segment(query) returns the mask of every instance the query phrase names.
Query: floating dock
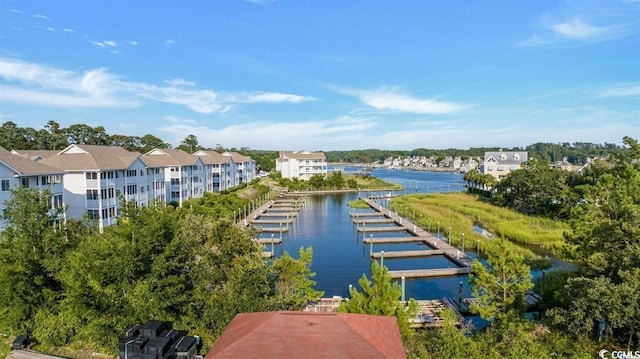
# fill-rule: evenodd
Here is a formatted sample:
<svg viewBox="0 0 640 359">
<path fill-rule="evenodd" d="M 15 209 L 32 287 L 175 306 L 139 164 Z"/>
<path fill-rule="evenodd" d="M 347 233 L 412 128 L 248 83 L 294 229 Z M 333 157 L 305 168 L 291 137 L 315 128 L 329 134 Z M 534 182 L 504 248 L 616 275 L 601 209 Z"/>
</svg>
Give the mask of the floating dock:
<svg viewBox="0 0 640 359">
<path fill-rule="evenodd" d="M 429 239 L 425 237 L 416 237 L 413 236 L 409 237 L 395 237 L 373 238 L 365 238 L 364 241 L 365 244 L 383 244 L 406 243 L 425 242 Z"/>
<path fill-rule="evenodd" d="M 454 268 L 443 268 L 425 269 L 403 270 L 398 270 L 388 271 L 392 279 L 411 278 L 427 278 L 449 276 L 463 275 L 471 273 L 471 267 L 456 267 Z"/>
<path fill-rule="evenodd" d="M 384 252 L 384 259 L 391 258 L 401 258 L 422 257 L 426 257 L 436 255 L 444 255 L 445 252 L 442 250 L 416 250 L 412 251 L 394 251 Z M 373 258 L 378 259 L 382 257 L 382 252 L 375 252 L 370 256 Z"/>
</svg>

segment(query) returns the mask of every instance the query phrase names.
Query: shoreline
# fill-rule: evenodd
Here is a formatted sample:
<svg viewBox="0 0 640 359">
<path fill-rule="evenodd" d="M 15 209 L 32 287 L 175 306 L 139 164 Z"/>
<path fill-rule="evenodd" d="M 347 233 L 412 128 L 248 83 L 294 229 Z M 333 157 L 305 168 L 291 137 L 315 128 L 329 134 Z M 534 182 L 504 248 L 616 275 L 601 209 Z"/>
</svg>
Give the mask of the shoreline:
<svg viewBox="0 0 640 359">
<path fill-rule="evenodd" d="M 379 165 L 375 164 L 359 163 L 328 163 L 328 165 L 336 167 L 369 167 L 379 169 L 395 170 L 404 171 L 416 171 L 439 172 L 459 172 L 459 169 L 452 168 L 446 167 L 399 167 Z"/>
</svg>

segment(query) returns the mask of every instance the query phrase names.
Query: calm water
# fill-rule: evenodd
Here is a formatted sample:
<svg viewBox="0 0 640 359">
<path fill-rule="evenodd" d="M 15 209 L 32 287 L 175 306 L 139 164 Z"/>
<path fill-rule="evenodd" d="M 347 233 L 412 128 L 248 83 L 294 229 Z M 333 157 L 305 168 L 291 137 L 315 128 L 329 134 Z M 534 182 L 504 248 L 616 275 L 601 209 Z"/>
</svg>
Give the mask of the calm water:
<svg viewBox="0 0 640 359">
<path fill-rule="evenodd" d="M 325 292 L 324 297 L 336 295 L 347 296 L 349 284 L 356 286 L 363 273 L 370 277 L 371 258 L 369 256 L 369 246 L 362 243 L 362 235 L 358 240 L 347 203 L 359 197 L 358 193 L 315 195 L 309 197 L 306 204 L 290 228 L 289 232 L 284 234 L 282 246 L 276 246 L 276 255 L 286 251 L 296 257 L 298 250 L 302 247 L 313 246 L 313 258 L 312 271 L 316 272 L 317 289 Z M 406 190 L 397 193 L 416 193 L 462 191 L 464 182 L 460 173 L 373 169 L 373 176 L 389 182 L 402 184 Z M 461 282 L 464 297 L 471 295 L 467 276 L 421 279 L 411 279 L 406 281 L 406 298 L 425 299 L 439 299 L 443 297 L 457 297 Z M 404 259 L 385 259 L 384 264 L 391 270 L 449 267 L 455 266 L 442 256 Z M 405 244 L 382 244 L 374 246 L 374 251 L 391 251 L 429 249 L 421 244 L 407 243 Z M 394 237 L 407 236 L 407 233 L 390 232 L 373 235 L 380 237 Z M 564 263 L 555 261 L 553 265 L 561 265 Z M 359 212 L 366 212 L 372 210 L 355 210 Z M 345 173 L 349 173 L 349 168 L 344 168 Z M 475 253 L 467 252 L 473 258 Z M 541 272 L 533 272 L 534 277 Z"/>
<path fill-rule="evenodd" d="M 284 238 L 282 249 L 296 256 L 300 247 L 312 246 L 314 253 L 312 271 L 316 272 L 317 289 L 325 292 L 325 296 L 341 295 L 346 297 L 349 284 L 356 285 L 363 274 L 370 276 L 370 267 L 369 246 L 362 245 L 362 238 L 357 239 L 355 227 L 350 216 L 350 210 L 346 203 L 359 197 L 357 193 L 347 194 L 315 195 L 309 197 L 307 203 Z M 464 182 L 461 174 L 377 169 L 373 169 L 373 176 L 389 182 L 402 184 L 406 188 L 403 193 L 462 191 Z M 466 275 L 459 277 L 406 280 L 406 296 L 418 299 L 436 299 L 446 296 L 458 296 L 459 282 L 463 282 L 463 294 L 467 297 L 470 293 Z M 385 265 L 391 270 L 446 267 L 453 267 L 452 263 L 442 256 L 405 259 L 385 259 Z M 427 249 L 423 244 L 408 243 L 406 244 L 383 244 L 374 246 L 374 251 L 414 250 Z M 387 233 L 376 235 L 386 237 L 407 236 L 407 233 Z M 280 248 L 276 248 L 276 253 L 280 252 Z"/>
</svg>

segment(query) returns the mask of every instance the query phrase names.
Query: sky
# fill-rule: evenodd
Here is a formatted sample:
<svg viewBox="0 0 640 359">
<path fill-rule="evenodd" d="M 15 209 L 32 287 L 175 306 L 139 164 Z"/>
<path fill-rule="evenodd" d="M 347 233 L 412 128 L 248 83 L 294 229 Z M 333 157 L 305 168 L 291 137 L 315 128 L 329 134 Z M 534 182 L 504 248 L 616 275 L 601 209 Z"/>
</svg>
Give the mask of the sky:
<svg viewBox="0 0 640 359">
<path fill-rule="evenodd" d="M 536 142 L 584 142 L 621 144 L 624 136 L 640 138 L 640 0 L 577 1 L 513 0 L 460 1 L 232 0 L 147 1 L 0 0 L 0 123 L 11 121 L 19 126 L 40 129 L 52 119 L 64 127 L 79 123 L 105 127 L 107 133 L 140 136 L 150 133 L 176 146 L 191 133 L 197 137 L 200 146 L 270 150 L 342 150 L 365 149 L 411 150 L 417 148 L 523 147 Z"/>
</svg>

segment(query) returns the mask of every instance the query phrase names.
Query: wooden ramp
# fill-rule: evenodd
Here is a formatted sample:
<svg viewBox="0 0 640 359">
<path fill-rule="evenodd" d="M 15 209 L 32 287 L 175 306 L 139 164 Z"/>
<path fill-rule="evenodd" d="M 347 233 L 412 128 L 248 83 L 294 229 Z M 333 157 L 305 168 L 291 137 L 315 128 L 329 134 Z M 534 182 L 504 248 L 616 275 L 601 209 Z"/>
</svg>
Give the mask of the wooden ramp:
<svg viewBox="0 0 640 359">
<path fill-rule="evenodd" d="M 417 300 L 418 306 L 418 313 L 414 318 L 409 318 L 410 326 L 412 328 L 436 328 L 441 327 L 444 323 L 443 312 L 448 309 L 452 310 L 456 316 L 458 325 L 462 325 L 464 322 L 464 318 L 460 312 L 446 298 L 439 300 Z"/>
<path fill-rule="evenodd" d="M 424 257 L 436 255 L 443 255 L 445 252 L 442 250 L 416 250 L 412 251 L 394 251 L 384 252 L 384 259 L 391 258 L 403 258 L 420 257 Z M 372 252 L 372 257 L 377 259 L 382 257 L 382 252 Z"/>
<path fill-rule="evenodd" d="M 424 242 L 429 238 L 421 237 L 385 237 L 383 238 L 365 238 L 364 241 L 365 244 L 384 244 L 403 243 L 407 243 Z"/>
<path fill-rule="evenodd" d="M 458 267 L 456 268 L 445 268 L 427 269 L 405 270 L 399 270 L 389 271 L 389 273 L 393 279 L 399 279 L 403 277 L 408 278 L 426 278 L 448 276 L 462 275 L 467 274 L 471 272 L 471 267 Z"/>
</svg>

